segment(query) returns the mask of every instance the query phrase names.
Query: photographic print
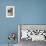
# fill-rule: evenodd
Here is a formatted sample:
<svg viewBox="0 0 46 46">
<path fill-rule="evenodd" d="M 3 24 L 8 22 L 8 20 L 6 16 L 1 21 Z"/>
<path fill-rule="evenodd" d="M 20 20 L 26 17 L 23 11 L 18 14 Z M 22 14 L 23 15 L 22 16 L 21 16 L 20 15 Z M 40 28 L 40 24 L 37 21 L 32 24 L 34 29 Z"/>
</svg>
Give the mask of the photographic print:
<svg viewBox="0 0 46 46">
<path fill-rule="evenodd" d="M 15 6 L 6 6 L 6 17 L 14 17 L 15 15 Z"/>
<path fill-rule="evenodd" d="M 25 46 L 23 45 L 28 46 L 26 45 L 31 46 L 33 42 L 33 45 L 35 42 L 36 44 L 40 42 L 41 44 L 41 42 L 45 42 L 46 40 L 46 25 L 38 25 L 40 24 L 36 25 L 32 24 L 33 25 L 29 24 L 19 24 L 18 27 L 18 41 L 20 44 L 20 46 Z"/>
</svg>

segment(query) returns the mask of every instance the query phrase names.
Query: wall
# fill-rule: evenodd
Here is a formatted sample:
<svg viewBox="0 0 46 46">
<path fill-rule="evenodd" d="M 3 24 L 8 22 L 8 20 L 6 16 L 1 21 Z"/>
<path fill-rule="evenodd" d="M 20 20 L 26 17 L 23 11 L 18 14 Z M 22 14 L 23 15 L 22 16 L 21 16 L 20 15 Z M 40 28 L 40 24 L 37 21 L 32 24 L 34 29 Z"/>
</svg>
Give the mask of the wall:
<svg viewBox="0 0 46 46">
<path fill-rule="evenodd" d="M 46 0 L 10 0 L 10 3 L 9 0 L 0 0 L 0 44 L 3 43 L 3 44 L 6 43 L 7 45 L 8 41 L 7 37 L 9 33 L 9 32 L 13 31 L 11 32 L 16 32 L 16 35 L 18 31 L 17 30 L 17 24 L 46 24 Z M 6 16 L 6 6 L 9 5 L 14 5 L 16 8 L 16 14 L 15 18 L 8 18 L 4 17 Z M 17 44 L 17 39 L 16 42 Z"/>
<path fill-rule="evenodd" d="M 17 16 L 14 18 L 6 18 L 6 7 L 7 5 L 11 5 L 16 6 L 16 0 L 9 0 L 11 1 L 7 0 L 0 0 L 0 44 L 7 44 L 9 42 L 8 38 L 8 34 L 11 32 L 16 32 L 16 36 L 17 34 Z M 15 42 L 17 43 L 17 41 L 18 43 L 17 38 Z"/>
<path fill-rule="evenodd" d="M 23 24 L 46 24 L 46 0 L 17 0 L 16 3 L 16 15 L 18 15 L 20 22 L 18 23 Z"/>
</svg>

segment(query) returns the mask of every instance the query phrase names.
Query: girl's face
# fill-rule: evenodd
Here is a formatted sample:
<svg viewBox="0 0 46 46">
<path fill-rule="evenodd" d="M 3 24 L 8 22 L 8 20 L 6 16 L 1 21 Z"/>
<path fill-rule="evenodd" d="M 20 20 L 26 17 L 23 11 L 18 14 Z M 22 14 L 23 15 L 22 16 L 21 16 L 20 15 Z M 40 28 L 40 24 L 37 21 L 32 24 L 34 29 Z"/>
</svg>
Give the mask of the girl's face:
<svg viewBox="0 0 46 46">
<path fill-rule="evenodd" d="M 8 16 L 12 16 L 13 14 L 13 8 L 9 8 L 8 11 Z"/>
</svg>

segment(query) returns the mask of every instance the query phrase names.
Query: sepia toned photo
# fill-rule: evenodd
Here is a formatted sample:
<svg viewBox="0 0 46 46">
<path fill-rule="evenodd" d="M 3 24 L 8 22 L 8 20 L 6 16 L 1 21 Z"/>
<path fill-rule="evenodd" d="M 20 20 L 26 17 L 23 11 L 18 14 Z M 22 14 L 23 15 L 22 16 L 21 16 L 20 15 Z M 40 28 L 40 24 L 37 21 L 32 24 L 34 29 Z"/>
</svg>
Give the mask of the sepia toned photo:
<svg viewBox="0 0 46 46">
<path fill-rule="evenodd" d="M 13 6 L 6 6 L 6 17 L 14 17 L 15 15 L 15 7 Z"/>
</svg>

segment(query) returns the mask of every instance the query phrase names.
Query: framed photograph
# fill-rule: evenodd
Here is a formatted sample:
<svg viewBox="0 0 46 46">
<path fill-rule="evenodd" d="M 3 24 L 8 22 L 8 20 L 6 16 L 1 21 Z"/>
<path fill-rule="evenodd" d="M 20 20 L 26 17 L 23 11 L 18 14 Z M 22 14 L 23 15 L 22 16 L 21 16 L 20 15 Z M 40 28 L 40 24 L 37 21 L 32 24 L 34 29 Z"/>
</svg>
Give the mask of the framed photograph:
<svg viewBox="0 0 46 46">
<path fill-rule="evenodd" d="M 12 16 L 12 18 L 15 17 L 15 6 L 6 6 L 6 17 L 10 18 L 9 17 L 11 18 Z"/>
<path fill-rule="evenodd" d="M 22 44 L 22 40 L 24 44 L 24 40 L 28 40 L 35 41 L 46 41 L 46 25 L 44 24 L 19 24 L 18 27 L 18 42 L 21 42 Z"/>
</svg>

